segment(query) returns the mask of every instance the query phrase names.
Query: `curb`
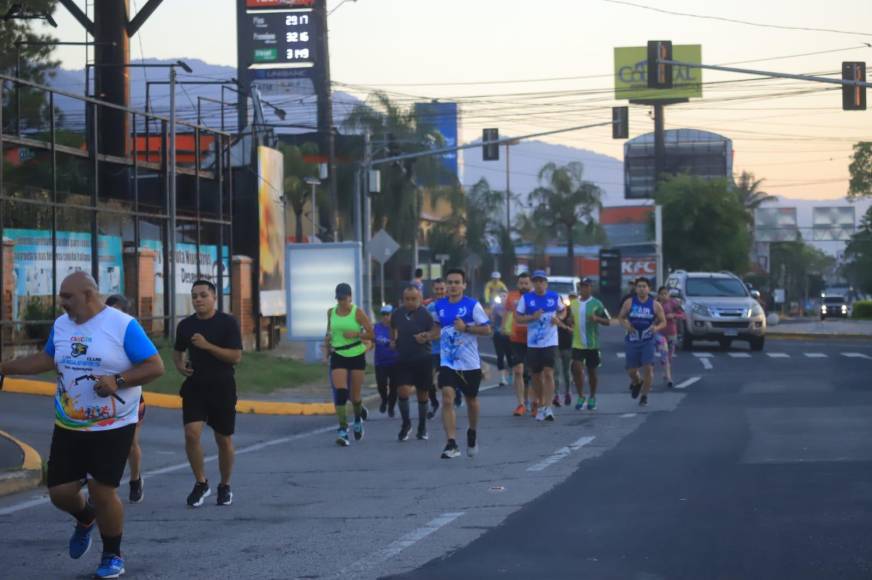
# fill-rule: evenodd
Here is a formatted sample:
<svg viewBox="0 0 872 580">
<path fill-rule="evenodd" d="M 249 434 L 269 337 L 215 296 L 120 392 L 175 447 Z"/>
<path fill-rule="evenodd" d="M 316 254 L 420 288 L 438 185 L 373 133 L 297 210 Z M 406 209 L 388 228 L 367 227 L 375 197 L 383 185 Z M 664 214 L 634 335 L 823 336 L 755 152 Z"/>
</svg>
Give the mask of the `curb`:
<svg viewBox="0 0 872 580">
<path fill-rule="evenodd" d="M 279 402 L 246 400 L 238 400 L 236 407 L 238 413 L 268 415 L 283 415 L 287 416 L 300 415 L 310 416 L 323 415 L 333 415 L 336 411 L 332 402 L 312 403 Z M 4 386 L 4 391 L 21 394 L 27 394 L 43 396 L 54 396 L 56 391 L 56 383 L 30 379 L 20 379 L 6 378 Z M 181 396 L 143 391 L 143 396 L 147 405 L 167 409 L 182 409 L 182 403 Z M 375 395 L 364 399 L 364 403 L 368 404 L 379 398 Z"/>
<path fill-rule="evenodd" d="M 767 332 L 767 338 L 779 340 L 849 340 L 872 341 L 872 335 L 864 334 L 829 334 L 807 333 L 789 333 Z"/>
<path fill-rule="evenodd" d="M 18 469 L 0 474 L 0 497 L 38 487 L 43 483 L 43 462 L 41 457 L 35 449 L 4 431 L 0 431 L 0 437 L 4 437 L 19 447 L 24 456 L 23 463 Z"/>
</svg>

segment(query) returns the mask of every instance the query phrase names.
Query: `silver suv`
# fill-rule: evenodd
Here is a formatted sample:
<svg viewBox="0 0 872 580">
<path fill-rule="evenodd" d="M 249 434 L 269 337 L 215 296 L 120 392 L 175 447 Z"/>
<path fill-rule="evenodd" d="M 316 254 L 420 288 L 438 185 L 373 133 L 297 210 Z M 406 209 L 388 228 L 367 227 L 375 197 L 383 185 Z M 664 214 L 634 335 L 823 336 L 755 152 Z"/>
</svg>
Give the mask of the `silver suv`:
<svg viewBox="0 0 872 580">
<path fill-rule="evenodd" d="M 728 348 L 733 340 L 747 340 L 752 351 L 760 351 L 764 349 L 766 329 L 766 315 L 760 304 L 754 299 L 741 279 L 729 272 L 688 272 L 681 270 L 670 273 L 665 285 L 682 303 L 687 318 L 681 326 L 682 349 L 691 350 L 694 340 L 707 340 L 718 341 L 722 348 Z"/>
</svg>

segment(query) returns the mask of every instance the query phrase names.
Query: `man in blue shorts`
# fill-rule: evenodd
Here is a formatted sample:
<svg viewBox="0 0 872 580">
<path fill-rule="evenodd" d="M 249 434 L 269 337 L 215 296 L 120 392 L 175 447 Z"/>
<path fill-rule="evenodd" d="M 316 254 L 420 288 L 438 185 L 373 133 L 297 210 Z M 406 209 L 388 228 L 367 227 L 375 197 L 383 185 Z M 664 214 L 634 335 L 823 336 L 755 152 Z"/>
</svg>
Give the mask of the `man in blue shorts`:
<svg viewBox="0 0 872 580">
<path fill-rule="evenodd" d="M 636 295 L 626 299 L 623 304 L 618 318 L 627 333 L 625 339 L 626 367 L 631 380 L 631 394 L 634 399 L 642 395 L 638 404 L 645 407 L 648 403 L 648 396 L 653 380 L 653 367 L 656 347 L 655 334 L 667 326 L 663 309 L 650 293 L 649 281 L 645 278 L 638 278 L 635 283 Z"/>
</svg>

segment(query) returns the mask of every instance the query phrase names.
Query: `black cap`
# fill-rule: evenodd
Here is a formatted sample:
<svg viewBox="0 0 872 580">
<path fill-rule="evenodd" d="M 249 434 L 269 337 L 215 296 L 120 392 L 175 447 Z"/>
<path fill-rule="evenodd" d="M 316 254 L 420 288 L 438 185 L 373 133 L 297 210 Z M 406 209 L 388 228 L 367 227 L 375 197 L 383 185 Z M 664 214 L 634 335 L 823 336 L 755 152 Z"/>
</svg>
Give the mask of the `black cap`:
<svg viewBox="0 0 872 580">
<path fill-rule="evenodd" d="M 352 295 L 352 289 L 350 285 L 346 283 L 341 283 L 336 286 L 335 292 L 335 296 L 337 300 L 344 297 L 348 297 Z"/>
<path fill-rule="evenodd" d="M 584 277 L 579 280 L 578 285 L 581 286 L 585 286 L 585 285 L 589 286 L 593 285 L 591 279 L 587 277 Z"/>
</svg>

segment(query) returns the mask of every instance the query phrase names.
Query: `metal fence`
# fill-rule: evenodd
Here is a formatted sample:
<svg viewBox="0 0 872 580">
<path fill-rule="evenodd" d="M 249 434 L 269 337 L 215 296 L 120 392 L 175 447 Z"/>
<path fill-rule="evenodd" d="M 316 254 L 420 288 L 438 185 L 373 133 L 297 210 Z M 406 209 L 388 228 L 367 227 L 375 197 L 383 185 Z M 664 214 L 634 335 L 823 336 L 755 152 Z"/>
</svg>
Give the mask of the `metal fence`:
<svg viewBox="0 0 872 580">
<path fill-rule="evenodd" d="M 230 162 L 231 137 L 228 133 L 117 105 L 0 75 L 0 224 L 2 288 L 0 295 L 0 358 L 7 358 L 22 346 L 32 348 L 44 340 L 58 311 L 58 289 L 64 277 L 75 270 L 89 271 L 98 282 L 101 294 L 119 293 L 129 298 L 133 312 L 153 335 L 170 335 L 178 319 L 190 312 L 188 293 L 190 282 L 198 278 L 210 279 L 217 285 L 220 309 L 229 309 L 233 195 Z M 153 280 L 141 280 L 141 255 L 153 256 Z"/>
</svg>

